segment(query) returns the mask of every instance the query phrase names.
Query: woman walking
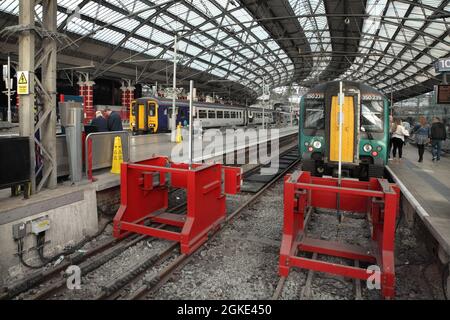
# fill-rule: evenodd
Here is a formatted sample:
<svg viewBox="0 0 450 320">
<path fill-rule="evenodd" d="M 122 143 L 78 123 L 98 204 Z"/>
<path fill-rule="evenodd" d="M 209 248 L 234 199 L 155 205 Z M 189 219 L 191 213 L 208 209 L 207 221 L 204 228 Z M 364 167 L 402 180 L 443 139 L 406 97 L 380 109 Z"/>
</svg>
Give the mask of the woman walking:
<svg viewBox="0 0 450 320">
<path fill-rule="evenodd" d="M 394 161 L 395 160 L 398 150 L 399 160 L 402 159 L 402 149 L 404 144 L 405 138 L 405 136 L 408 136 L 409 134 L 402 124 L 401 119 L 395 119 L 394 124 L 392 130 L 392 136 L 393 154 Z"/>
<path fill-rule="evenodd" d="M 423 158 L 425 147 L 425 145 L 429 142 L 430 130 L 425 117 L 420 115 L 419 120 L 419 124 L 418 124 L 414 127 L 413 132 L 415 135 L 415 141 L 417 145 L 419 158 L 418 162 L 423 162 Z"/>
</svg>

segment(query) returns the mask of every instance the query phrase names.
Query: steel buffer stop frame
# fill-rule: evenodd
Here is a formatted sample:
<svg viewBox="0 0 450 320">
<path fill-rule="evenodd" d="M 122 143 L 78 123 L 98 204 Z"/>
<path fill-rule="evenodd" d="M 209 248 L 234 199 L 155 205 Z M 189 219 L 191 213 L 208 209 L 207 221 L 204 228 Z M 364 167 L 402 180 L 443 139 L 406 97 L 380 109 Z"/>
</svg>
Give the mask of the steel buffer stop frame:
<svg viewBox="0 0 450 320">
<path fill-rule="evenodd" d="M 279 263 L 279 274 L 286 278 L 289 274 L 290 268 L 295 267 L 334 274 L 357 279 L 366 280 L 374 274 L 371 270 L 347 265 L 343 265 L 299 256 L 299 252 L 307 252 L 356 260 L 373 265 L 377 265 L 380 269 L 377 275 L 381 282 L 381 295 L 387 299 L 394 298 L 395 292 L 394 247 L 396 218 L 399 211 L 400 192 L 398 187 L 384 179 L 371 178 L 368 182 L 349 179 L 342 179 L 341 186 L 338 186 L 338 179 L 314 177 L 308 172 L 298 171 L 285 177 L 284 192 L 284 221 L 283 232 Z M 371 222 L 371 248 L 362 248 L 358 246 L 307 237 L 305 219 L 307 214 L 312 212 L 312 208 L 337 209 L 338 194 L 340 194 L 340 210 L 369 215 Z"/>
<path fill-rule="evenodd" d="M 219 164 L 205 164 L 193 165 L 190 170 L 187 164 L 170 163 L 167 157 L 157 157 L 134 164 L 128 163 L 121 163 L 121 204 L 113 223 L 113 235 L 118 238 L 123 237 L 131 232 L 169 240 L 179 242 L 182 254 L 191 254 L 208 239 L 208 233 L 218 228 L 225 219 L 226 213 L 226 194 L 237 194 L 240 190 L 242 178 L 241 168 L 223 166 Z M 166 212 L 168 206 L 169 186 L 186 189 L 187 199 L 187 214 L 178 214 Z M 165 225 L 179 228 L 180 231 L 164 230 L 160 225 Z M 224 192 L 222 192 L 222 174 L 224 178 Z M 158 228 L 153 225 L 159 224 Z"/>
</svg>

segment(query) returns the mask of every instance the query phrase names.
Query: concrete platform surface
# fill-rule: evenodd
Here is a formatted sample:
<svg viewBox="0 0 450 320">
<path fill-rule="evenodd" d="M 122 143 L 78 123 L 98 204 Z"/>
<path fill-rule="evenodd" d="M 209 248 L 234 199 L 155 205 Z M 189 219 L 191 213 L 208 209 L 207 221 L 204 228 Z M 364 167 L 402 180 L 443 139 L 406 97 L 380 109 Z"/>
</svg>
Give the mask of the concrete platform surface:
<svg viewBox="0 0 450 320">
<path fill-rule="evenodd" d="M 396 182 L 400 187 L 403 195 L 416 211 L 430 231 L 446 252 L 450 255 L 450 159 L 442 156 L 440 162 L 432 162 L 432 157 L 430 151 L 425 151 L 424 159 L 422 163 L 418 163 L 418 154 L 416 146 L 408 145 L 404 150 L 403 159 L 398 163 L 390 161 L 387 168 Z"/>
<path fill-rule="evenodd" d="M 183 133 L 183 142 L 178 144 L 170 141 L 170 134 L 161 134 L 134 136 L 130 137 L 130 162 L 137 162 L 145 160 L 158 155 L 170 157 L 174 162 L 188 162 L 188 138 L 185 130 Z M 298 126 L 288 127 L 279 129 L 279 135 L 258 140 L 256 136 L 250 136 L 244 145 L 236 145 L 234 141 L 227 142 L 222 131 L 223 144 L 222 148 L 214 149 L 214 140 L 208 140 L 205 136 L 201 145 L 197 142 L 201 139 L 195 139 L 194 144 L 194 162 L 211 161 L 224 155 L 253 146 L 280 138 L 280 139 L 298 133 Z M 94 177 L 97 179 L 94 185 L 97 191 L 100 191 L 120 185 L 120 176 L 111 173 L 106 169 L 94 172 Z"/>
</svg>

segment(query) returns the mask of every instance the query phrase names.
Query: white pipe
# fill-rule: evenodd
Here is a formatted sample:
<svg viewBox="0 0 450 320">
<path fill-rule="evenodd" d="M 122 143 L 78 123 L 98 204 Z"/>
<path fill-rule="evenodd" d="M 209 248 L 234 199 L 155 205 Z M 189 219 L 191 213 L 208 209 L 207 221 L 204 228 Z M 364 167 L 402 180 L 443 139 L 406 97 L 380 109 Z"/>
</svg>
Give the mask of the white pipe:
<svg viewBox="0 0 450 320">
<path fill-rule="evenodd" d="M 10 60 L 10 56 L 8 53 L 8 67 L 7 65 L 8 70 L 7 84 L 8 105 L 7 116 L 7 120 L 10 124 L 12 122 L 11 111 L 11 75 L 10 77 L 11 71 Z"/>
<path fill-rule="evenodd" d="M 176 82 L 177 62 L 177 34 L 175 34 L 174 39 L 174 53 L 173 80 L 173 94 L 172 101 L 173 99 L 172 108 L 171 131 L 171 140 L 172 142 L 176 142 L 176 94 Z"/>
<path fill-rule="evenodd" d="M 190 82 L 190 91 L 189 112 L 189 152 L 188 154 L 189 168 L 190 170 L 193 162 L 193 100 L 194 82 L 192 79 Z"/>
</svg>

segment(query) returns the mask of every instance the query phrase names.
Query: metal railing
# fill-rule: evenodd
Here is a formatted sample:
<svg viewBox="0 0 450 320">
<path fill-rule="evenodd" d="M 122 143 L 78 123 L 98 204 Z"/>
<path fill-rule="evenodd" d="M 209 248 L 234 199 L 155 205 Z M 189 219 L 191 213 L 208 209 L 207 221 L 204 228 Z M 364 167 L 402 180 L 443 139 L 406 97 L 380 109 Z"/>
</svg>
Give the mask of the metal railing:
<svg viewBox="0 0 450 320">
<path fill-rule="evenodd" d="M 121 138 L 123 159 L 124 162 L 129 162 L 129 157 L 130 135 L 128 131 L 118 131 L 114 132 L 104 132 L 92 133 L 87 136 L 85 142 L 85 154 L 86 174 L 89 180 L 93 181 L 93 170 L 112 167 L 112 165 L 114 142 L 115 137 L 119 136 Z"/>
</svg>

